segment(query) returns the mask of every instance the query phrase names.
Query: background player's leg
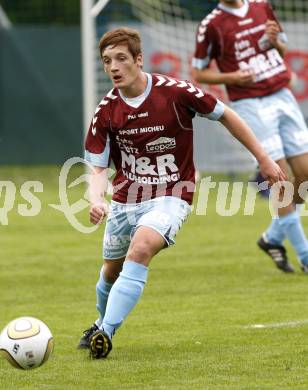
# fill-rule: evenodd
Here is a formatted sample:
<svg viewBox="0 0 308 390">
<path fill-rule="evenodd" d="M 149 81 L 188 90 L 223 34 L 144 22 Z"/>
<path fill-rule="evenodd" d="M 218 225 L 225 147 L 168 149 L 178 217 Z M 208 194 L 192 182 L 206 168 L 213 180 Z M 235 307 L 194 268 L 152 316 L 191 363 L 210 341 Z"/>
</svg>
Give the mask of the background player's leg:
<svg viewBox="0 0 308 390">
<path fill-rule="evenodd" d="M 291 204 L 285 207 L 278 210 L 278 216 L 273 217 L 272 221 L 270 225 L 266 231 L 261 237 L 258 241 L 259 247 L 267 253 L 272 259 L 278 268 L 285 272 L 294 272 L 294 268 L 288 259 L 285 247 L 281 244 L 287 235 L 287 230 L 290 221 L 288 215 L 293 215 L 295 208 L 293 202 Z M 281 168 L 284 172 L 288 179 L 288 165 L 286 159 L 281 159 L 276 161 Z M 285 217 L 285 222 L 283 225 L 281 222 Z"/>
<path fill-rule="evenodd" d="M 267 239 L 270 244 L 277 245 L 282 245 L 283 240 L 287 237 L 279 222 L 279 217 L 289 214 L 294 211 L 294 206 L 291 204 L 286 207 L 279 209 L 279 216 L 275 216 L 272 220 L 272 222 L 268 229 L 266 230 L 265 234 Z M 280 159 L 282 160 L 276 161 L 277 163 L 281 168 L 285 174 L 288 179 L 288 168 L 287 161 L 284 159 Z"/>
<path fill-rule="evenodd" d="M 300 184 L 308 180 L 308 153 L 297 156 L 291 157 L 288 160 L 294 175 L 294 204 L 302 204 L 305 200 L 300 196 L 299 191 Z M 293 237 L 294 243 L 290 240 L 296 251 L 298 258 L 303 265 L 308 267 L 308 241 L 301 223 L 300 217 L 299 213 L 296 213 L 296 217 L 293 215 L 295 222 L 292 222 L 297 226 L 292 228 L 295 232 Z M 304 268 L 302 268 L 306 271 L 305 266 Z"/>
<path fill-rule="evenodd" d="M 301 222 L 299 214 L 296 212 L 294 203 L 291 204 L 283 208 L 280 208 L 278 212 L 279 213 L 279 217 L 278 221 L 282 231 L 290 241 L 296 252 L 298 257 L 302 264 L 308 264 L 308 244 Z M 287 175 L 287 163 L 284 159 L 277 162 Z M 273 233 L 270 228 L 265 235 L 271 237 L 271 235 L 275 234 L 275 229 Z M 279 228 L 277 228 L 276 233 L 279 232 Z M 295 165 L 294 160 L 293 161 L 293 165 Z"/>
<path fill-rule="evenodd" d="M 298 190 L 302 182 L 308 181 L 308 153 L 306 153 L 301 155 L 288 158 L 288 162 L 292 170 L 294 177 L 294 203 L 297 204 L 301 204 L 305 201 L 304 200 L 299 194 Z"/>
<path fill-rule="evenodd" d="M 276 162 L 280 162 L 280 166 L 286 174 L 288 170 L 286 161 L 284 159 L 284 152 L 283 143 L 279 131 L 279 119 L 278 108 L 280 105 L 279 98 L 268 97 L 257 99 L 248 99 L 232 102 L 231 106 L 248 124 L 270 155 Z M 262 234 L 257 243 L 260 248 L 270 256 L 278 268 L 285 272 L 294 272 L 294 268 L 289 262 L 287 257 L 286 250 L 282 243 L 285 237 L 285 233 L 279 223 L 279 219 L 277 215 L 272 221 L 266 232 Z M 281 210 L 286 214 L 293 211 L 292 207 L 288 210 Z M 275 107 L 278 111 L 275 115 Z"/>
</svg>

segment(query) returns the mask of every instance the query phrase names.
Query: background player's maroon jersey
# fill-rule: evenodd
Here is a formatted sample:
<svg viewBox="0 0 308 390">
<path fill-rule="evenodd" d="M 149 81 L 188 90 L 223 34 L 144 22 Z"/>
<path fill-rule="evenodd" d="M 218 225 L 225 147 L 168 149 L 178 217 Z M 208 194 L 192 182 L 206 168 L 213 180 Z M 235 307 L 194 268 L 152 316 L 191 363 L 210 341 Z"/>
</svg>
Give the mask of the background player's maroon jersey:
<svg viewBox="0 0 308 390">
<path fill-rule="evenodd" d="M 124 101 L 117 89 L 113 89 L 98 105 L 87 136 L 85 157 L 93 166 L 107 167 L 112 159 L 115 166 L 116 174 L 113 181 L 114 191 L 113 200 L 123 203 L 132 203 L 157 197 L 167 195 L 179 196 L 191 204 L 194 190 L 194 177 L 192 120 L 196 113 L 216 121 L 223 113 L 224 105 L 211 95 L 202 91 L 187 81 L 181 81 L 161 75 L 147 75 L 150 88 L 149 93 L 144 102 L 137 108 L 133 108 Z"/>
<path fill-rule="evenodd" d="M 243 16 L 234 15 L 231 10 L 224 7 L 220 4 L 208 15 L 203 19 L 198 27 L 196 38 L 196 48 L 193 60 L 193 66 L 199 69 L 203 69 L 209 66 L 211 60 L 215 59 L 218 67 L 221 72 L 233 72 L 239 70 L 251 69 L 255 73 L 256 79 L 252 85 L 246 86 L 242 86 L 230 85 L 226 87 L 231 101 L 239 99 L 264 96 L 275 92 L 288 85 L 290 78 L 290 73 L 284 61 L 277 50 L 272 47 L 265 34 L 267 20 L 274 20 L 278 22 L 270 6 L 266 0 L 246 0 L 245 4 L 246 12 Z M 280 26 L 281 31 L 280 38 L 284 39 L 284 35 Z"/>
</svg>

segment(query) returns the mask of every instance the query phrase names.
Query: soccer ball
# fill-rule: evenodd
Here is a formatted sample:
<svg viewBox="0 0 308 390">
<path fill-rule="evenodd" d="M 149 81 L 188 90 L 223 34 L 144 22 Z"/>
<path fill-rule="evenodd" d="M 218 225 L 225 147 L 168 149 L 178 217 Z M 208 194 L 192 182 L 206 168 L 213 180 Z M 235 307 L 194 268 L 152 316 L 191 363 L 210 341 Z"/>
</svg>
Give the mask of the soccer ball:
<svg viewBox="0 0 308 390">
<path fill-rule="evenodd" d="M 15 367 L 23 369 L 30 369 L 35 368 L 43 364 L 48 360 L 53 348 L 53 337 L 48 327 L 41 320 L 31 317 L 20 317 L 10 322 L 2 331 L 0 335 L 0 351 L 9 362 Z"/>
</svg>

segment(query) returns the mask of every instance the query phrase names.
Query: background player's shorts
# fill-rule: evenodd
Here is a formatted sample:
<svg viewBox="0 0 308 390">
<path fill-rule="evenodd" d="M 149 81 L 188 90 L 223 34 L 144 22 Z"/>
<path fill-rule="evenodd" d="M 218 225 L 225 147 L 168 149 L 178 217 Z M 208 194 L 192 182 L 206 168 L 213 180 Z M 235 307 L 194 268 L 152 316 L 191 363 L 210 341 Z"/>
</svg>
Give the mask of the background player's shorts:
<svg viewBox="0 0 308 390">
<path fill-rule="evenodd" d="M 184 222 L 191 212 L 191 207 L 187 202 L 176 197 L 165 196 L 135 204 L 124 204 L 112 201 L 110 207 L 108 218 L 106 224 L 103 245 L 103 257 L 106 259 L 117 259 L 125 257 L 133 235 L 139 226 L 146 226 L 151 228 L 158 232 L 166 240 L 166 246 L 175 244 L 175 237 Z"/>
<path fill-rule="evenodd" d="M 231 107 L 242 117 L 251 128 L 270 156 L 276 161 L 280 159 L 300 155 L 308 152 L 308 130 L 302 113 L 291 91 L 286 87 L 275 93 L 259 98 L 254 98 L 242 99 L 231 103 Z"/>
</svg>

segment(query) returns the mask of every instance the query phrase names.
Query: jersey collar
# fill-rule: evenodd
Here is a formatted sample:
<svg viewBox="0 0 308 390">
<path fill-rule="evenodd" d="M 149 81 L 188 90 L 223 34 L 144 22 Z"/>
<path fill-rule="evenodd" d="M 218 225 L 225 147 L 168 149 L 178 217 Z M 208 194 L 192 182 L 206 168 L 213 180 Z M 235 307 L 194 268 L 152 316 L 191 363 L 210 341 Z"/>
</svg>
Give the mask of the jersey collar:
<svg viewBox="0 0 308 390">
<path fill-rule="evenodd" d="M 244 17 L 247 15 L 249 8 L 249 1 L 247 0 L 242 0 L 244 1 L 244 5 L 240 8 L 232 8 L 220 3 L 218 5 L 219 8 L 224 11 L 238 17 Z"/>
<path fill-rule="evenodd" d="M 123 95 L 119 89 L 119 94 L 123 101 L 130 106 L 137 108 L 138 107 L 143 103 L 150 93 L 152 86 L 152 75 L 148 73 L 145 73 L 147 77 L 147 84 L 146 88 L 142 94 L 136 97 L 132 98 L 128 98 Z"/>
</svg>

